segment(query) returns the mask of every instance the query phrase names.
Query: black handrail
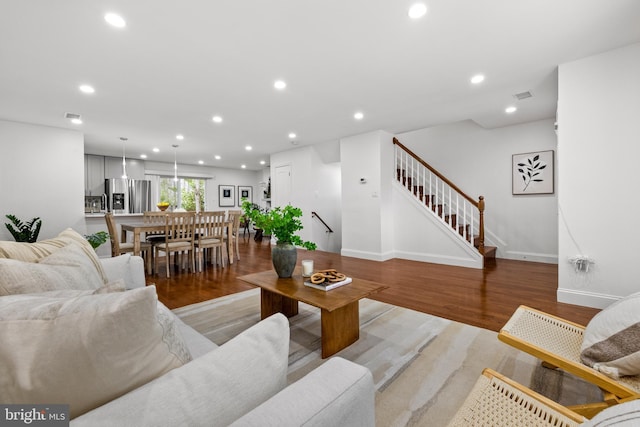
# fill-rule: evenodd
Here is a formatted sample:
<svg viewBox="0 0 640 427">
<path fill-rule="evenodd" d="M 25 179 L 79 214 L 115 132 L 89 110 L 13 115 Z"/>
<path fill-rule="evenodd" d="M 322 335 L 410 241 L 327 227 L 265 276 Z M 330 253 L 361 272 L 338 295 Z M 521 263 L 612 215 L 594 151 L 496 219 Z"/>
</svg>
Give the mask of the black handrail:
<svg viewBox="0 0 640 427">
<path fill-rule="evenodd" d="M 333 231 L 326 223 L 317 213 L 318 212 L 312 211 L 312 217 L 317 217 L 323 225 L 327 228 L 327 232 L 333 233 Z"/>
</svg>

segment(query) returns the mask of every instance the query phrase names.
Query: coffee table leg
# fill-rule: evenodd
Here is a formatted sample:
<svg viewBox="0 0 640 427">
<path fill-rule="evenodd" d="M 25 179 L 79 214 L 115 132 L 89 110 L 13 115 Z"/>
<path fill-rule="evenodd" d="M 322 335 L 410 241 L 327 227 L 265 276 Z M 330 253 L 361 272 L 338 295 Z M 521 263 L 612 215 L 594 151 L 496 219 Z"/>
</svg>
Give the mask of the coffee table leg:
<svg viewBox="0 0 640 427">
<path fill-rule="evenodd" d="M 298 314 L 298 301 L 277 294 L 261 288 L 261 318 L 264 319 L 278 312 L 282 313 L 287 317 L 291 317 Z"/>
<path fill-rule="evenodd" d="M 321 310 L 321 329 L 322 351 L 322 358 L 326 358 L 334 354 L 350 345 L 359 339 L 359 302 L 356 301 L 345 306 L 330 312 L 325 310 Z"/>
</svg>

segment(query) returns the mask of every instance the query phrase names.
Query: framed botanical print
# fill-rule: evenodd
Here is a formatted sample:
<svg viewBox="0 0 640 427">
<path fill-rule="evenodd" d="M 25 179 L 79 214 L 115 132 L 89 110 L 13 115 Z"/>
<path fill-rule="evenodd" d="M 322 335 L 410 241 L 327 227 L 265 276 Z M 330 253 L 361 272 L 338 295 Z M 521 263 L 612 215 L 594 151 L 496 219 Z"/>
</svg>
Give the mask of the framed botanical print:
<svg viewBox="0 0 640 427">
<path fill-rule="evenodd" d="M 517 154 L 512 155 L 512 195 L 518 195 L 543 194 L 554 194 L 554 150 L 545 151 Z"/>
<path fill-rule="evenodd" d="M 242 206 L 243 199 L 247 199 L 249 202 L 253 203 L 252 196 L 252 187 L 250 186 L 238 186 L 238 200 L 237 202 L 240 207 Z"/>
<path fill-rule="evenodd" d="M 232 185 L 219 185 L 219 207 L 235 207 L 235 187 Z"/>
</svg>

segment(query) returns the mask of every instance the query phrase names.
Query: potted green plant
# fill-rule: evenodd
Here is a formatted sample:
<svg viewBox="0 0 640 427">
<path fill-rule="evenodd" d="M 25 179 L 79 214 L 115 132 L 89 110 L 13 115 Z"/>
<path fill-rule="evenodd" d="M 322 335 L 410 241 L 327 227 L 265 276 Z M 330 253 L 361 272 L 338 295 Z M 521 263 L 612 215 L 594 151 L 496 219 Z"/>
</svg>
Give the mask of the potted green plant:
<svg viewBox="0 0 640 427">
<path fill-rule="evenodd" d="M 25 223 L 12 214 L 5 215 L 12 223 L 5 223 L 5 225 L 14 238 L 16 242 L 25 242 L 32 243 L 36 242 L 42 223 L 41 219 L 37 217 Z"/>
<path fill-rule="evenodd" d="M 93 249 L 95 250 L 109 239 L 109 235 L 107 232 L 103 231 L 99 231 L 97 232 L 89 235 L 85 235 L 86 240 L 90 243 Z"/>
<path fill-rule="evenodd" d="M 296 246 L 300 246 L 308 250 L 315 250 L 317 246 L 315 243 L 303 240 L 296 232 L 303 229 L 301 220 L 299 219 L 302 215 L 302 209 L 288 205 L 281 207 L 277 207 L 270 210 L 263 210 L 258 207 L 247 200 L 243 200 L 242 206 L 244 214 L 254 223 L 256 228 L 262 229 L 264 234 L 275 236 L 276 240 L 276 246 L 272 247 L 272 261 L 278 276 L 283 278 L 291 277 L 293 271 L 297 260 L 297 255 Z"/>
</svg>

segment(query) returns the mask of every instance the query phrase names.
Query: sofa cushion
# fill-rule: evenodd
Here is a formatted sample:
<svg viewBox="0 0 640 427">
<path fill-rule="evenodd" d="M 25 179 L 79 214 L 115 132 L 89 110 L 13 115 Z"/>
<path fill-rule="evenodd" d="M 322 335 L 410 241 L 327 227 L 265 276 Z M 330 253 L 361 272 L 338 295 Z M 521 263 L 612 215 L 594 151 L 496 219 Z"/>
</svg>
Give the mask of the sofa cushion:
<svg viewBox="0 0 640 427">
<path fill-rule="evenodd" d="M 95 290 L 103 286 L 104 282 L 80 246 L 75 243 L 71 243 L 34 262 L 26 262 L 14 259 L 0 259 L 0 296 L 16 294 L 34 293 L 46 291 L 70 289 L 89 290 Z"/>
<path fill-rule="evenodd" d="M 106 284 L 107 279 L 104 271 L 95 251 L 84 237 L 70 228 L 63 231 L 54 238 L 31 243 L 4 241 L 0 241 L 0 258 L 5 258 L 18 260 L 28 262 L 35 262 L 41 258 L 45 257 L 62 248 L 72 243 L 77 243 L 91 261 L 92 265 Z"/>
<path fill-rule="evenodd" d="M 614 378 L 621 376 L 640 374 L 640 293 L 634 293 L 612 304 L 594 316 L 585 328 L 581 352 L 581 358 L 582 362 L 605 374 Z"/>
<path fill-rule="evenodd" d="M 71 297 L 39 295 L 15 295 L 0 297 L 0 403 L 69 403 L 71 417 L 75 417 L 116 398 L 187 362 L 190 358 L 180 340 L 172 318 L 159 314 L 155 286 L 128 291 Z"/>
<path fill-rule="evenodd" d="M 149 426 L 226 426 L 265 401 L 285 387 L 288 363 L 289 331 L 288 320 L 281 314 L 275 314 L 250 328 L 218 348 L 107 404 L 77 418 L 70 424 L 74 427 L 87 426 L 93 427 L 130 426 L 142 427 Z"/>
</svg>

